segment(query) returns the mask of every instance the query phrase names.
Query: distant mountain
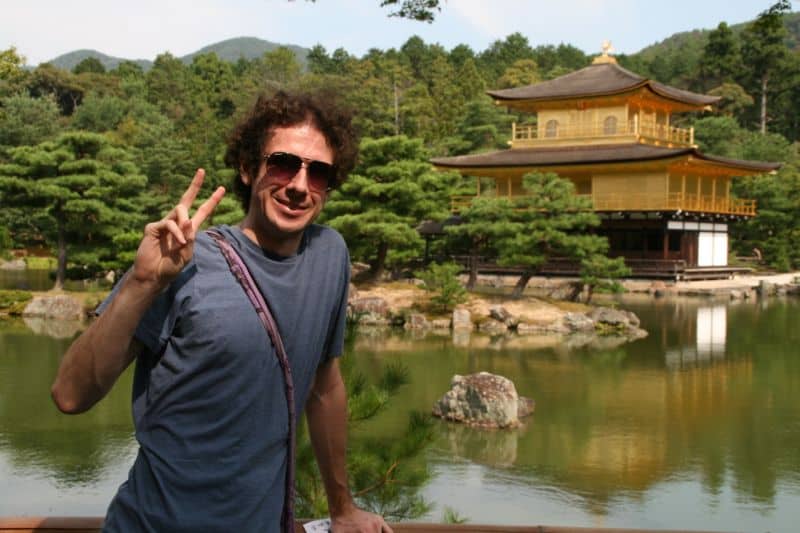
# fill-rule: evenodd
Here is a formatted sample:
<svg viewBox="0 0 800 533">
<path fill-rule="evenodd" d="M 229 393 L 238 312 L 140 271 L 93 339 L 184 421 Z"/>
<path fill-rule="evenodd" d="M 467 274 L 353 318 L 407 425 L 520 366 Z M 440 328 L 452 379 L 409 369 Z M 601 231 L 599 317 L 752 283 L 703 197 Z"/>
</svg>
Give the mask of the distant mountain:
<svg viewBox="0 0 800 533">
<path fill-rule="evenodd" d="M 86 49 L 82 49 L 63 54 L 47 62 L 59 68 L 67 70 L 71 70 L 78 64 L 86 58 L 93 57 L 99 60 L 108 71 L 114 69 L 120 64 L 128 59 L 109 56 L 95 50 Z M 152 66 L 152 61 L 141 59 L 136 60 L 131 60 L 146 70 Z"/>
<path fill-rule="evenodd" d="M 294 52 L 299 62 L 305 66 L 309 49 L 294 45 L 287 45 L 279 44 L 253 37 L 239 37 L 219 42 L 205 47 L 193 53 L 180 58 L 183 62 L 188 64 L 192 62 L 193 58 L 198 55 L 213 52 L 221 59 L 226 61 L 235 62 L 242 58 L 249 60 L 257 58 L 270 51 L 283 46 Z"/>
<path fill-rule="evenodd" d="M 214 52 L 220 59 L 235 62 L 242 58 L 250 60 L 258 57 L 281 46 L 285 46 L 294 52 L 301 65 L 305 65 L 309 50 L 300 46 L 279 44 L 253 37 L 240 37 L 223 41 L 204 47 L 197 51 L 179 58 L 184 64 L 190 64 L 195 56 L 202 54 Z M 85 49 L 73 51 L 59 56 L 49 61 L 52 65 L 71 71 L 75 66 L 88 57 L 95 57 L 102 63 L 107 70 L 113 69 L 126 59 L 106 55 L 98 51 Z M 146 70 L 152 67 L 153 60 L 138 59 L 133 61 Z"/>
<path fill-rule="evenodd" d="M 680 49 L 701 49 L 705 46 L 709 32 L 717 27 L 708 29 L 697 29 L 690 31 L 676 33 L 659 42 L 644 48 L 635 54 L 645 60 L 652 60 L 655 56 L 676 51 Z M 785 43 L 792 50 L 797 51 L 800 47 L 800 11 L 784 15 L 784 24 L 789 32 Z M 730 25 L 733 34 L 738 34 L 753 21 Z"/>
</svg>

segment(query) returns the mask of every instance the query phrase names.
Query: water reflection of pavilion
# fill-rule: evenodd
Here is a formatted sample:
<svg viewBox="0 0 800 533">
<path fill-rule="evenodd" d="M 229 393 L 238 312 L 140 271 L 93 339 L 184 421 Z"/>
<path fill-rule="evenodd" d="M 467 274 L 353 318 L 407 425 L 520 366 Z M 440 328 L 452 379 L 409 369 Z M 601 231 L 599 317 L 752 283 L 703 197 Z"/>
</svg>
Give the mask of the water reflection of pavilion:
<svg viewBox="0 0 800 533">
<path fill-rule="evenodd" d="M 695 322 L 685 321 L 685 330 L 680 337 L 681 343 L 677 346 L 667 346 L 665 350 L 665 361 L 668 368 L 678 368 L 711 362 L 724 359 L 726 350 L 727 322 L 727 306 L 723 304 L 698 307 Z"/>
</svg>

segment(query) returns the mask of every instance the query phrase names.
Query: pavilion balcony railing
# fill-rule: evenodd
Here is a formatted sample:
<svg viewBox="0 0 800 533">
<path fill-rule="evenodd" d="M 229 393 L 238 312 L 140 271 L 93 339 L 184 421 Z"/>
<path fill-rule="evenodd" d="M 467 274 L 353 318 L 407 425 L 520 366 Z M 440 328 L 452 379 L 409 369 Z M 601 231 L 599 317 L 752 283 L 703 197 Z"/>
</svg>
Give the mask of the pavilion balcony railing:
<svg viewBox="0 0 800 533">
<path fill-rule="evenodd" d="M 673 211 L 696 212 L 744 216 L 756 216 L 756 201 L 749 199 L 727 198 L 676 192 L 667 194 L 635 193 L 601 193 L 578 195 L 591 200 L 595 211 Z M 451 212 L 458 213 L 469 207 L 474 195 L 451 196 Z"/>
<path fill-rule="evenodd" d="M 613 126 L 609 124 L 601 124 L 560 125 L 551 129 L 545 126 L 512 124 L 512 145 L 519 146 L 529 146 L 533 144 L 571 140 L 603 139 L 604 138 L 613 139 L 633 136 L 651 141 L 683 146 L 694 146 L 694 128 L 682 128 L 646 121 L 640 121 L 636 115 L 633 119 L 616 123 Z"/>
</svg>

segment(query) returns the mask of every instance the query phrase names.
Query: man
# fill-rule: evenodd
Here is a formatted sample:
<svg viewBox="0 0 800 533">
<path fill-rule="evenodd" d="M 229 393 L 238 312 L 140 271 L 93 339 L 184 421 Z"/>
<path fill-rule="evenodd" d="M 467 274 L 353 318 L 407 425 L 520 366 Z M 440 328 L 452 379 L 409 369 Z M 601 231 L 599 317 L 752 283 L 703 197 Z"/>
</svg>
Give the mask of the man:
<svg viewBox="0 0 800 533">
<path fill-rule="evenodd" d="M 104 529 L 112 531 L 279 531 L 284 501 L 289 417 L 284 377 L 272 342 L 214 240 L 198 229 L 225 195 L 220 186 L 190 217 L 189 210 L 201 188 L 205 172 L 200 168 L 176 207 L 162 220 L 147 225 L 133 266 L 99 309 L 100 315 L 67 350 L 52 389 L 53 400 L 64 413 L 84 412 L 101 399 L 132 360 L 137 360 L 133 396 L 133 413 L 139 452 L 129 475 L 109 507 Z M 317 97 L 280 93 L 270 98 L 262 97 L 231 135 L 225 159 L 237 172 L 234 185 L 247 214 L 239 226 L 216 228 L 242 257 L 272 310 L 287 352 L 293 380 L 295 405 L 305 406 L 310 436 L 324 482 L 334 531 L 391 531 L 382 518 L 355 507 L 347 485 L 345 465 L 346 396 L 336 356 L 342 355 L 349 263 L 343 239 L 334 230 L 313 224 L 331 189 L 341 183 L 355 163 L 356 145 L 349 115 Z"/>
</svg>

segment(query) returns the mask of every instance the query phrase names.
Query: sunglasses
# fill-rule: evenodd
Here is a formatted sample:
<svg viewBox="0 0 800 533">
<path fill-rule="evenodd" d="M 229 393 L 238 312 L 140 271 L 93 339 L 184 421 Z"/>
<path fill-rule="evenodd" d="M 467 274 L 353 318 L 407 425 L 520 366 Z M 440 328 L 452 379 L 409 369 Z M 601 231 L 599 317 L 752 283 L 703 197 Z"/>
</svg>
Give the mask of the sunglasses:
<svg viewBox="0 0 800 533">
<path fill-rule="evenodd" d="M 306 168 L 307 181 L 309 188 L 317 192 L 324 192 L 333 188 L 337 172 L 336 165 L 320 161 L 304 158 L 292 153 L 279 151 L 266 154 L 264 158 L 266 162 L 269 179 L 282 185 L 289 184 L 302 167 Z"/>
</svg>

